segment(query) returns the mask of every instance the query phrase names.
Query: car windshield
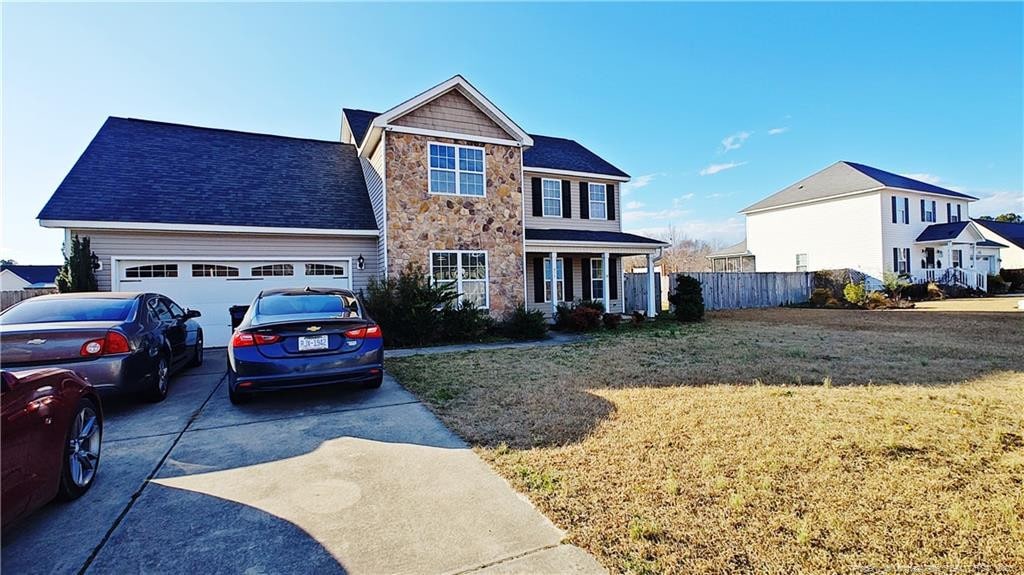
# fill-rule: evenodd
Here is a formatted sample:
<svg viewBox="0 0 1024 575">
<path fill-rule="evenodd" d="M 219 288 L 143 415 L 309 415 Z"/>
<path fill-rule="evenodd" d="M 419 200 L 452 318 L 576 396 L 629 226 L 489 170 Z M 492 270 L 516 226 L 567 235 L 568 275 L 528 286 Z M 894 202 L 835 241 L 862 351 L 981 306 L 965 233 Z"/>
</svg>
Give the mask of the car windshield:
<svg viewBox="0 0 1024 575">
<path fill-rule="evenodd" d="M 359 317 L 356 299 L 352 296 L 341 294 L 309 293 L 282 293 L 269 295 L 259 299 L 257 310 L 257 314 L 265 316 L 303 314 L 315 314 L 350 317 Z"/>
<path fill-rule="evenodd" d="M 73 299 L 32 299 L 24 301 L 0 314 L 0 324 L 14 324 L 91 321 L 124 321 L 128 319 L 135 304 L 135 299 L 85 298 Z"/>
</svg>

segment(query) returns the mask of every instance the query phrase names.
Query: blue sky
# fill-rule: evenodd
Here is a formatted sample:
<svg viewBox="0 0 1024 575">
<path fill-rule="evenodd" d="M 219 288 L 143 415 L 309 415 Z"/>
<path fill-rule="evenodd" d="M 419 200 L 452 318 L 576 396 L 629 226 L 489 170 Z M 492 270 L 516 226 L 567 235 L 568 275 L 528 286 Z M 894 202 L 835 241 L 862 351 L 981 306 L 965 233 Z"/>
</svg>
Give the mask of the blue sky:
<svg viewBox="0 0 1024 575">
<path fill-rule="evenodd" d="M 840 159 L 853 160 L 932 181 L 984 198 L 971 214 L 1024 211 L 1024 76 L 1023 4 L 791 4 L 239 5 L 3 6 L 3 170 L 2 257 L 25 263 L 60 263 L 61 233 L 39 228 L 35 216 L 108 115 L 114 115 L 315 138 L 338 138 L 341 106 L 383 110 L 455 74 L 463 74 L 529 132 L 577 139 L 635 177 L 625 194 L 625 228 L 654 234 L 673 224 L 681 233 L 722 243 L 742 238 L 743 221 L 737 210 Z"/>
</svg>

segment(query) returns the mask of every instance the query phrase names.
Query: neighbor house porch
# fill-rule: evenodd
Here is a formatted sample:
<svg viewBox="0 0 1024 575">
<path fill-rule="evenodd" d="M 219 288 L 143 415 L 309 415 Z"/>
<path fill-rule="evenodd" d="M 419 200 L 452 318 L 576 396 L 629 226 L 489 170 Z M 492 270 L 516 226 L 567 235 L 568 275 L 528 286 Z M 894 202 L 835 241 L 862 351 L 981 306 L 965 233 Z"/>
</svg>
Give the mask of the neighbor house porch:
<svg viewBox="0 0 1024 575">
<path fill-rule="evenodd" d="M 998 274 L 1000 265 L 999 250 L 1006 246 L 984 238 L 976 224 L 968 221 L 931 225 L 917 237 L 912 254 L 904 253 L 893 247 L 894 269 L 908 274 L 915 283 L 935 282 L 941 284 L 961 286 L 986 291 L 988 275 Z"/>
<path fill-rule="evenodd" d="M 528 309 L 541 311 L 552 318 L 559 304 L 590 300 L 605 301 L 605 310 L 611 313 L 631 313 L 636 310 L 627 310 L 624 306 L 622 257 L 642 255 L 647 259 L 649 289 L 645 312 L 650 316 L 656 315 L 656 303 L 654 299 L 654 261 L 666 243 L 628 233 L 595 231 L 526 229 L 526 289 Z"/>
</svg>

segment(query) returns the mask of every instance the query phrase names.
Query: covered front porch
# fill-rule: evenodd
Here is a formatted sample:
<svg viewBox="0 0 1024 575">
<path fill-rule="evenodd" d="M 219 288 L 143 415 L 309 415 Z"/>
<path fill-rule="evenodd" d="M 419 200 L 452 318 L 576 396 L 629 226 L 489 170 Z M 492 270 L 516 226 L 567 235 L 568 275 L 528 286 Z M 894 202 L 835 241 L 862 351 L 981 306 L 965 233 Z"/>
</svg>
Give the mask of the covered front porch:
<svg viewBox="0 0 1024 575">
<path fill-rule="evenodd" d="M 604 232 L 577 230 L 550 230 L 526 229 L 526 288 L 528 308 L 541 311 L 551 319 L 560 304 L 591 300 L 603 301 L 608 313 L 631 313 L 638 310 L 626 309 L 624 303 L 622 257 L 644 255 L 647 261 L 648 297 L 644 311 L 650 317 L 656 315 L 657 308 L 654 299 L 655 261 L 666 242 L 620 232 Z"/>
<path fill-rule="evenodd" d="M 956 285 L 986 291 L 988 275 L 998 274 L 1000 265 L 999 250 L 1005 246 L 984 238 L 977 225 L 970 221 L 931 225 L 916 238 L 913 251 L 919 261 L 910 261 L 914 256 L 895 254 L 897 267 L 906 265 L 908 273 L 915 283 L 933 282 L 946 285 Z M 911 269 L 917 263 L 917 269 Z"/>
</svg>

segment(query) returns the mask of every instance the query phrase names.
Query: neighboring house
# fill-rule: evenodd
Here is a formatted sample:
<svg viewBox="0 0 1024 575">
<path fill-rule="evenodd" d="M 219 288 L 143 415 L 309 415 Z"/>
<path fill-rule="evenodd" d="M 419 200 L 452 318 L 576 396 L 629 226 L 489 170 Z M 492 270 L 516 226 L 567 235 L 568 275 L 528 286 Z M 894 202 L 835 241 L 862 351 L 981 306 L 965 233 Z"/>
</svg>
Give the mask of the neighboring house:
<svg viewBox="0 0 1024 575">
<path fill-rule="evenodd" d="M 603 299 L 612 311 L 623 311 L 621 256 L 646 255 L 650 260 L 665 243 L 621 232 L 620 187 L 630 176 L 573 140 L 528 134 L 459 75 L 386 111 L 342 110 L 341 142 L 304 139 L 109 117 L 38 217 L 41 225 L 88 237 L 103 267 L 96 273 L 101 289 L 158 291 L 202 312 L 207 345 L 224 345 L 230 335 L 228 306 L 248 303 L 261 288 L 301 285 L 341 286 L 361 290 L 371 279 L 396 274 L 408 265 L 421 266 L 438 282 L 452 282 L 461 295 L 500 317 L 521 302 L 550 314 L 560 300 Z"/>
<path fill-rule="evenodd" d="M 27 265 L 5 264 L 0 266 L 0 291 L 18 291 L 26 289 L 38 289 L 55 288 L 55 279 L 59 272 L 61 265 Z"/>
<path fill-rule="evenodd" d="M 1024 269 L 1024 223 L 999 222 L 992 220 L 977 219 L 973 220 L 977 224 L 984 237 L 989 240 L 1007 246 L 1000 250 L 1001 267 L 1008 269 Z"/>
<path fill-rule="evenodd" d="M 988 274 L 999 269 L 999 251 L 1003 244 L 985 239 L 979 226 L 969 219 L 969 204 L 977 199 L 961 193 L 857 163 L 840 161 L 742 210 L 747 217 L 745 242 L 710 255 L 716 270 L 739 271 L 748 267 L 764 272 L 805 271 L 851 268 L 865 273 L 872 285 L 879 285 L 885 272 L 899 273 L 918 281 L 937 281 L 985 288 Z"/>
</svg>

